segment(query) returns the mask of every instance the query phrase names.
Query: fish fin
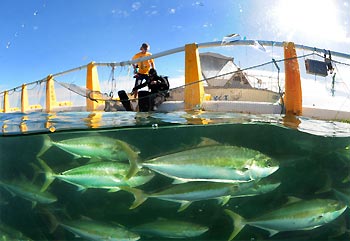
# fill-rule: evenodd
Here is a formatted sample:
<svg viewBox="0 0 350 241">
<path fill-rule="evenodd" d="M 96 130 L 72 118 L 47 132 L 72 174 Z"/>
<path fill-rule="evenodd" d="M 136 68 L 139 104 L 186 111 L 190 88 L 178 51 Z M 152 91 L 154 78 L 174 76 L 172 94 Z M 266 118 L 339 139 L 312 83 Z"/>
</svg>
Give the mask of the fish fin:
<svg viewBox="0 0 350 241">
<path fill-rule="evenodd" d="M 342 183 L 346 183 L 350 182 L 350 174 L 346 176 L 342 181 Z"/>
<path fill-rule="evenodd" d="M 233 240 L 238 233 L 244 228 L 246 224 L 246 220 L 242 217 L 236 213 L 233 212 L 233 211 L 226 209 L 224 211 L 232 220 L 234 224 L 233 229 L 233 230 L 228 240 L 229 241 Z"/>
<path fill-rule="evenodd" d="M 90 160 L 86 163 L 88 164 L 97 162 L 101 161 L 101 159 L 96 157 L 94 157 L 90 158 Z"/>
<path fill-rule="evenodd" d="M 34 209 L 37 204 L 36 200 L 35 202 L 34 200 L 32 203 L 32 209 Z"/>
<path fill-rule="evenodd" d="M 34 183 L 37 179 L 39 174 L 42 173 L 43 173 L 41 169 L 35 164 L 33 163 L 28 164 L 33 168 L 34 172 L 33 178 L 32 182 Z"/>
<path fill-rule="evenodd" d="M 271 237 L 277 234 L 278 232 L 279 234 L 279 231 L 270 229 L 266 229 L 265 227 L 265 231 L 266 230 L 270 233 L 269 236 L 270 237 Z M 314 228 L 313 226 L 312 230 Z"/>
<path fill-rule="evenodd" d="M 54 232 L 59 225 L 59 222 L 56 217 L 52 212 L 52 211 L 46 208 L 39 207 L 38 210 L 38 211 L 41 215 L 46 221 L 46 225 L 48 225 L 49 231 L 50 234 Z"/>
<path fill-rule="evenodd" d="M 146 201 L 148 197 L 146 193 L 139 189 L 128 187 L 120 187 L 120 189 L 128 192 L 132 194 L 133 194 L 134 198 L 135 199 L 133 203 L 130 207 L 129 209 L 134 209 L 141 205 L 142 203 Z"/>
<path fill-rule="evenodd" d="M 231 197 L 230 195 L 226 196 L 225 196 L 218 198 L 218 202 L 221 206 L 225 206 L 223 205 L 227 204 Z"/>
<path fill-rule="evenodd" d="M 112 188 L 107 192 L 117 192 L 121 190 L 119 187 L 114 187 L 116 188 Z"/>
<path fill-rule="evenodd" d="M 219 145 L 220 143 L 210 138 L 204 137 L 199 138 L 201 139 L 200 144 L 199 142 L 198 147 L 205 146 L 215 145 Z"/>
<path fill-rule="evenodd" d="M 286 204 L 289 204 L 301 201 L 302 199 L 299 198 L 294 196 L 288 196 L 288 200 Z"/>
<path fill-rule="evenodd" d="M 189 207 L 192 203 L 193 202 L 187 201 L 182 201 L 180 207 L 177 211 L 178 212 L 184 211 L 185 209 Z"/>
<path fill-rule="evenodd" d="M 43 145 L 41 149 L 37 154 L 36 157 L 40 158 L 38 157 L 40 157 L 53 145 L 52 142 L 51 137 L 50 139 L 49 135 L 44 135 L 43 138 Z"/>
<path fill-rule="evenodd" d="M 175 180 L 171 183 L 176 185 L 177 184 L 181 184 L 186 183 L 189 181 L 182 179 L 173 179 Z"/>
<path fill-rule="evenodd" d="M 45 176 L 46 178 L 44 183 L 40 191 L 43 192 L 45 191 L 54 180 L 55 179 L 54 174 L 52 170 L 41 158 L 37 157 L 37 159 L 40 165 L 41 165 L 45 172 Z"/>
<path fill-rule="evenodd" d="M 11 197 L 15 197 L 16 195 L 12 190 L 6 187 L 3 187 L 10 193 Z"/>
<path fill-rule="evenodd" d="M 139 170 L 138 162 L 137 159 L 133 159 L 133 158 L 129 160 L 130 166 L 129 170 L 125 178 L 125 180 L 128 180 L 136 174 Z"/>
<path fill-rule="evenodd" d="M 87 188 L 81 185 L 78 185 L 74 184 L 79 188 L 77 190 L 82 193 L 84 193 L 87 189 Z"/>
</svg>

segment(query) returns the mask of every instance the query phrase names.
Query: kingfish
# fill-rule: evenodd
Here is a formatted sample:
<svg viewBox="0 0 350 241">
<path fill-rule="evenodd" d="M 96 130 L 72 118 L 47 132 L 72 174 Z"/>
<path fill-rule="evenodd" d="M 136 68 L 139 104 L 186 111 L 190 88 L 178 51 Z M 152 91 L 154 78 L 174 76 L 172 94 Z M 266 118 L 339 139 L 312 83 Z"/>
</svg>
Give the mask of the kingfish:
<svg viewBox="0 0 350 241">
<path fill-rule="evenodd" d="M 63 150 L 68 153 L 72 154 L 76 158 L 93 158 L 99 160 L 122 161 L 135 160 L 138 158 L 139 152 L 136 148 L 121 140 L 111 138 L 99 135 L 95 136 L 90 136 L 68 139 L 60 141 L 55 141 L 51 140 L 49 136 L 45 134 L 43 147 L 37 155 L 38 158 L 43 155 L 51 146 L 55 146 Z"/>
<path fill-rule="evenodd" d="M 134 187 L 142 185 L 146 183 L 151 180 L 154 176 L 153 172 L 149 170 L 143 169 L 131 178 L 127 180 L 125 177 L 127 174 L 129 169 L 129 165 L 124 163 L 114 162 L 95 162 L 71 169 L 63 172 L 59 174 L 55 174 L 51 169 L 42 159 L 38 158 L 39 162 L 45 171 L 46 180 L 41 190 L 46 190 L 47 188 L 55 178 L 59 179 L 63 181 L 74 185 L 78 187 L 78 190 L 84 190 L 88 188 L 92 188 L 109 189 L 109 191 L 119 191 L 121 186 L 125 186 Z"/>
<path fill-rule="evenodd" d="M 82 238 L 89 240 L 93 240 L 100 241 L 104 240 L 115 241 L 135 241 L 140 239 L 139 235 L 130 231 L 129 231 L 120 225 L 115 225 L 104 223 L 99 222 L 91 220 L 72 220 L 70 221 L 66 221 L 59 224 L 61 226 L 65 229 L 71 232 L 75 235 Z"/>
<path fill-rule="evenodd" d="M 157 237 L 170 238 L 187 238 L 196 237 L 208 231 L 209 229 L 208 227 L 188 222 L 171 220 L 159 219 L 149 223 L 142 224 L 131 229 L 131 231 L 138 233 L 142 235 Z"/>
<path fill-rule="evenodd" d="M 151 159 L 139 164 L 140 166 L 148 168 L 163 175 L 177 180 L 176 182 L 200 181 L 223 182 L 231 183 L 242 182 L 247 182 L 268 176 L 275 172 L 279 167 L 276 161 L 258 151 L 246 148 L 235 146 L 213 145 L 211 146 L 205 146 L 179 152 L 158 157 Z M 133 164 L 129 173 L 136 173 L 132 168 L 137 166 Z"/>
<path fill-rule="evenodd" d="M 217 199 L 220 205 L 224 205 L 228 202 L 230 198 L 252 196 L 258 195 L 272 191 L 280 185 L 280 182 L 254 181 L 241 183 L 228 183 L 206 182 L 190 182 L 181 184 L 173 185 L 161 191 L 148 194 L 140 190 L 133 188 L 121 188 L 130 192 L 134 195 L 135 200 L 130 209 L 136 208 L 149 198 L 155 198 L 168 201 L 180 203 L 181 205 L 177 212 L 179 212 L 184 210 L 194 202 L 204 200 Z"/>
<path fill-rule="evenodd" d="M 0 181 L 0 185 L 8 191 L 13 195 L 22 198 L 31 202 L 33 207 L 38 203 L 43 204 L 48 204 L 53 203 L 57 201 L 57 197 L 52 194 L 48 192 L 41 192 L 40 187 L 36 185 L 31 183 L 27 180 L 14 180 L 12 181 Z"/>
<path fill-rule="evenodd" d="M 253 219 L 247 220 L 230 210 L 225 209 L 225 213 L 231 217 L 234 223 L 234 228 L 229 240 L 231 240 L 247 225 L 254 226 L 266 230 L 270 233 L 270 237 L 280 232 L 286 231 L 305 230 L 311 230 L 331 222 L 340 216 L 347 208 L 344 204 L 335 200 L 325 199 L 314 199 L 312 200 L 300 200 L 288 203 L 280 208 Z"/>
</svg>

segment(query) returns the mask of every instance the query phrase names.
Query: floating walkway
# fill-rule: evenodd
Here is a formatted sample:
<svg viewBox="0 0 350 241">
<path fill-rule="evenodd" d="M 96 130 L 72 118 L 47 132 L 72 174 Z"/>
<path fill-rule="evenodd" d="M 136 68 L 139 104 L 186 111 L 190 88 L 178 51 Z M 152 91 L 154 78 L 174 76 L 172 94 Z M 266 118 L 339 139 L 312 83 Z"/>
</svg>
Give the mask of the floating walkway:
<svg viewBox="0 0 350 241">
<path fill-rule="evenodd" d="M 92 62 L 86 65 L 50 75 L 41 80 L 20 86 L 0 93 L 0 112 L 7 113 L 42 111 L 46 112 L 69 111 L 104 111 L 106 100 L 119 100 L 102 93 L 99 80 L 98 67 L 108 67 L 114 71 L 116 67 L 130 66 L 135 63 L 153 58 L 154 59 L 181 52 L 185 54 L 184 64 L 185 70 L 183 85 L 177 87 L 170 90 L 170 98 L 159 107 L 158 111 L 170 112 L 179 110 L 186 111 L 201 110 L 205 111 L 246 113 L 255 114 L 281 114 L 303 116 L 326 120 L 350 120 L 350 110 L 337 110 L 323 109 L 303 105 L 302 92 L 302 81 L 300 76 L 299 61 L 296 50 L 311 51 L 310 55 L 304 55 L 303 58 L 313 55 L 320 57 L 324 54 L 324 61 L 316 61 L 311 60 L 307 70 L 317 75 L 321 73 L 312 68 L 319 64 L 320 68 L 326 68 L 336 60 L 331 58 L 337 57 L 349 60 L 350 55 L 348 54 L 295 44 L 291 42 L 280 42 L 256 40 L 236 40 L 229 42 L 212 42 L 199 44 L 193 43 L 177 48 L 132 61 L 128 61 L 108 63 L 98 63 Z M 283 82 L 284 88 L 274 92 L 269 90 L 270 97 L 276 101 L 255 101 L 268 90 L 261 88 L 252 88 L 248 89 L 232 87 L 217 87 L 207 86 L 208 81 L 214 78 L 219 79 L 228 75 L 241 74 L 246 70 L 238 69 L 231 72 L 220 73 L 213 77 L 203 76 L 199 49 L 233 46 L 258 46 L 263 47 L 283 47 L 284 59 L 276 61 L 274 58 L 269 64 L 276 66 L 278 82 Z M 77 86 L 61 82 L 57 80 L 60 76 L 86 69 L 86 86 Z M 70 91 L 72 95 L 82 95 L 85 100 L 83 104 L 77 104 L 70 100 L 58 100 L 57 83 Z M 45 97 L 40 101 L 28 95 L 28 86 L 45 84 Z M 255 97 L 250 100 L 239 98 L 244 94 L 254 90 L 259 92 L 254 93 Z M 13 101 L 9 99 L 12 92 L 20 92 L 20 101 Z M 278 65 L 281 61 L 284 65 L 284 76 L 280 76 L 280 69 Z M 228 94 L 215 94 L 225 90 Z M 137 100 L 133 104 L 137 106 Z"/>
</svg>

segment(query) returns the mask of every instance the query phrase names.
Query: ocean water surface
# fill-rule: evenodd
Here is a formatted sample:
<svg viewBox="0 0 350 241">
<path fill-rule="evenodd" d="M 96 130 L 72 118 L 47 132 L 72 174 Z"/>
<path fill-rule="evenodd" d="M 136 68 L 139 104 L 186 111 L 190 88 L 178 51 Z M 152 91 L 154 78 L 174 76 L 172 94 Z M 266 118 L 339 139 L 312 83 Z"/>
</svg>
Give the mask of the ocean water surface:
<svg viewBox="0 0 350 241">
<path fill-rule="evenodd" d="M 150 113 L 119 112 L 113 113 L 63 112 L 47 114 L 38 112 L 27 114 L 0 114 L 2 133 L 0 137 L 0 240 L 231 240 L 350 240 L 350 124 L 304 118 L 289 118 L 279 115 L 256 115 L 198 112 Z M 141 171 L 130 175 L 131 163 L 137 163 Z M 237 175 L 234 179 L 227 178 L 233 169 Z M 116 177 L 108 180 L 103 179 L 108 176 Z"/>
</svg>

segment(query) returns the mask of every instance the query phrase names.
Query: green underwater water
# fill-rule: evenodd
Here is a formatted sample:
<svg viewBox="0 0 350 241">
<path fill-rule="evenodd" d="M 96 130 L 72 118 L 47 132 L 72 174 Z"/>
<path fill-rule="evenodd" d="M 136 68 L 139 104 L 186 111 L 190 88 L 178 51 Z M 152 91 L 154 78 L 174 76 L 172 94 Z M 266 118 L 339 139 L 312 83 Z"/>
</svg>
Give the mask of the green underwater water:
<svg viewBox="0 0 350 241">
<path fill-rule="evenodd" d="M 179 124 L 173 123 L 152 125 L 148 123 L 144 125 L 119 128 L 76 130 L 68 130 L 49 133 L 37 133 L 26 135 L 0 136 L 0 181 L 20 180 L 34 183 L 39 186 L 43 185 L 45 178 L 36 157 L 43 145 L 44 138 L 47 134 L 55 142 L 81 137 L 92 138 L 97 135 L 123 141 L 139 149 L 141 161 L 198 147 L 205 137 L 222 145 L 238 146 L 256 150 L 276 160 L 279 166 L 278 170 L 266 178 L 281 183 L 275 190 L 264 194 L 248 197 L 231 198 L 223 207 L 215 200 L 205 200 L 194 202 L 185 211 L 178 212 L 179 203 L 150 198 L 135 209 L 129 209 L 134 200 L 133 195 L 126 191 L 110 192 L 105 189 L 88 189 L 80 192 L 75 185 L 55 179 L 47 190 L 57 197 L 57 201 L 49 204 L 33 204 L 19 195 L 12 195 L 6 188 L 0 187 L 0 233 L 0 240 L 7 240 L 3 230 L 7 226 L 33 240 L 86 240 L 59 226 L 54 229 L 54 220 L 91 220 L 114 224 L 120 224 L 123 228 L 131 230 L 135 226 L 162 219 L 184 221 L 209 227 L 208 231 L 196 237 L 185 238 L 181 240 L 227 240 L 233 230 L 233 222 L 224 210 L 229 209 L 248 219 L 254 218 L 284 205 L 292 196 L 302 200 L 329 199 L 346 202 L 346 199 L 338 197 L 334 190 L 347 190 L 350 185 L 350 136 L 318 135 L 283 126 L 275 123 L 233 123 L 217 121 L 211 124 Z M 350 240 L 350 212 L 349 207 L 343 214 L 331 222 L 310 230 L 298 230 L 281 232 L 271 237 L 266 230 L 247 224 L 233 240 Z M 88 164 L 89 158 L 78 158 L 53 145 L 40 157 L 57 173 Z M 149 193 L 168 187 L 174 180 L 157 173 L 151 181 L 137 188 Z M 140 240 L 173 240 L 175 239 L 155 236 L 151 237 L 142 235 Z M 22 238 L 14 238 L 10 240 L 25 240 Z M 348 193 L 345 197 L 350 198 Z"/>
</svg>

